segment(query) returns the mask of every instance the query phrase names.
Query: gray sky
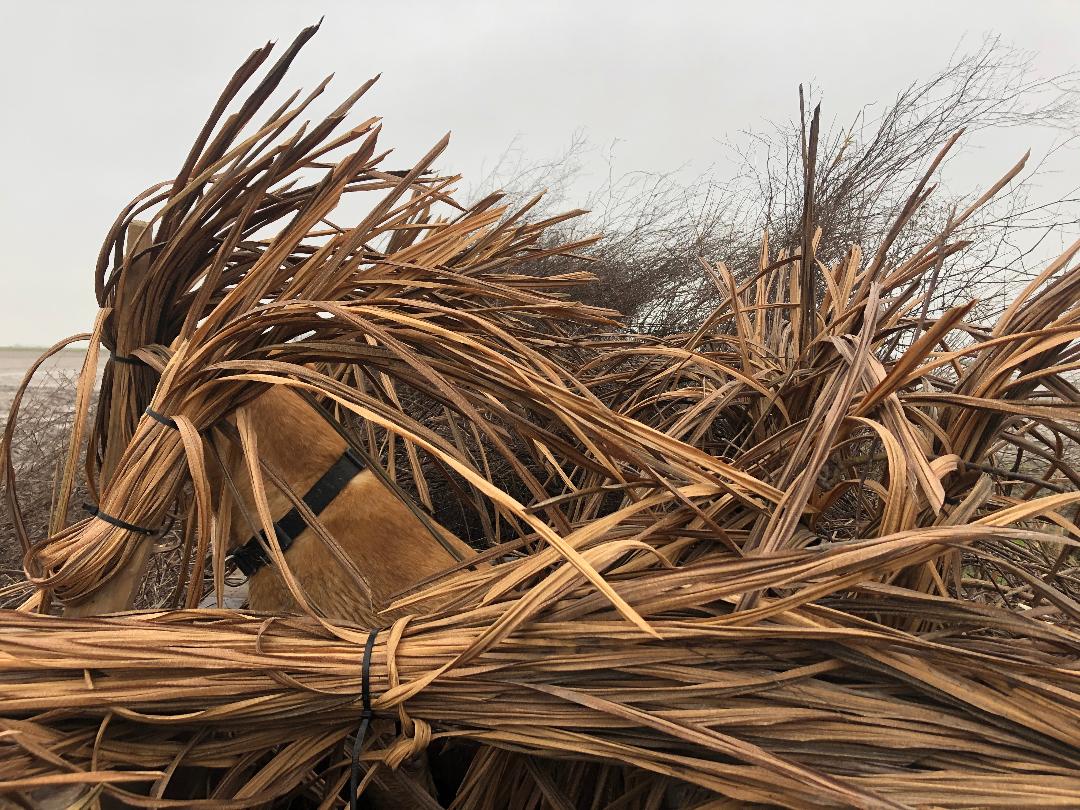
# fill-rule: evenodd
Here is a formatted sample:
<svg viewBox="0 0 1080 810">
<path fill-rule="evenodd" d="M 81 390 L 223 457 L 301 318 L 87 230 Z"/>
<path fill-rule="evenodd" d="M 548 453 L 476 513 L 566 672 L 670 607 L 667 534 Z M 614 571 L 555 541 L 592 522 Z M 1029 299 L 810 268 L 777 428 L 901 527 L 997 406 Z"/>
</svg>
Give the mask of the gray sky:
<svg viewBox="0 0 1080 810">
<path fill-rule="evenodd" d="M 583 129 L 592 143 L 605 146 L 616 140 L 619 170 L 699 172 L 726 158 L 722 143 L 742 130 L 793 115 L 800 80 L 823 89 L 825 115 L 848 121 L 866 101 L 889 101 L 902 86 L 942 68 L 962 40 L 974 49 L 985 32 L 1001 33 L 1011 45 L 1037 52 L 1036 68 L 1047 75 L 1080 67 L 1080 3 L 1073 0 L 790 2 L 759 0 L 669 3 L 639 2 L 281 2 L 233 0 L 210 2 L 61 2 L 0 2 L 0 95 L 3 105 L 0 235 L 3 241 L 0 345 L 41 345 L 90 327 L 93 317 L 92 269 L 102 238 L 121 206 L 150 184 L 173 175 L 227 78 L 249 52 L 270 38 L 283 43 L 325 13 L 324 27 L 303 51 L 285 86 L 310 88 L 327 73 L 336 73 L 324 110 L 376 72 L 384 76 L 357 111 L 385 117 L 383 145 L 394 147 L 403 164 L 421 155 L 448 129 L 454 139 L 439 168 L 477 177 L 516 137 L 526 156 L 553 158 Z M 990 184 L 1030 145 L 1038 158 L 1052 142 L 1044 132 L 1014 130 L 976 142 L 978 161 L 963 164 L 956 184 Z M 1050 184 L 1065 189 L 1080 185 L 1080 149 L 1058 156 Z"/>
</svg>

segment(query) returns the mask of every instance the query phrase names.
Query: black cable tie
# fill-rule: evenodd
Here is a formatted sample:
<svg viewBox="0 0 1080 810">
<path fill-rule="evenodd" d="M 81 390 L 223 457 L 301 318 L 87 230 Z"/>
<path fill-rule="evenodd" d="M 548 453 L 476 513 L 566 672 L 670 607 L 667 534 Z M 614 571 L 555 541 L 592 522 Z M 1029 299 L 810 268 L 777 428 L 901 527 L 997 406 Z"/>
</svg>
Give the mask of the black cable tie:
<svg viewBox="0 0 1080 810">
<path fill-rule="evenodd" d="M 150 365 L 143 360 L 133 355 L 122 355 L 114 352 L 110 352 L 110 359 L 117 362 L 130 365 L 139 366 L 148 366 Z"/>
<path fill-rule="evenodd" d="M 362 747 L 373 713 L 371 706 L 370 683 L 370 669 L 371 655 L 378 630 L 373 628 L 368 636 L 365 646 L 362 665 L 361 680 L 362 720 L 355 737 L 352 753 L 352 764 L 350 778 L 350 810 L 358 810 L 358 799 L 357 794 L 359 783 L 360 763 L 359 759 Z"/>
<path fill-rule="evenodd" d="M 177 424 L 175 420 L 157 411 L 150 407 L 147 407 L 144 412 L 148 416 L 159 423 L 169 428 L 177 429 Z"/>
<path fill-rule="evenodd" d="M 101 511 L 97 505 L 90 503 L 84 503 L 83 508 L 92 516 L 119 528 L 149 536 L 157 535 L 161 530 L 150 529 L 126 522 Z"/>
</svg>

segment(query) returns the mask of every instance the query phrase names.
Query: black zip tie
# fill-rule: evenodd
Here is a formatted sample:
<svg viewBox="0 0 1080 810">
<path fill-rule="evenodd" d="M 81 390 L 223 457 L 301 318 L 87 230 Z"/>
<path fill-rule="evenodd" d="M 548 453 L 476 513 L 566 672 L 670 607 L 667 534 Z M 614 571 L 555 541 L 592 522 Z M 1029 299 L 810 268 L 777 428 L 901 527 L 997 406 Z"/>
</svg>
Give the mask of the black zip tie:
<svg viewBox="0 0 1080 810">
<path fill-rule="evenodd" d="M 112 352 L 110 352 L 110 359 L 114 361 L 130 365 L 139 366 L 149 366 L 146 362 L 135 356 L 129 355 L 123 355 Z"/>
<path fill-rule="evenodd" d="M 83 507 L 88 513 L 94 517 L 104 521 L 119 528 L 149 536 L 153 536 L 158 534 L 160 530 L 148 529 L 119 519 L 101 511 L 97 505 L 90 503 L 84 503 Z"/>
<path fill-rule="evenodd" d="M 148 416 L 159 423 L 169 428 L 177 429 L 177 424 L 175 420 L 149 407 L 147 407 L 144 412 Z"/>
<path fill-rule="evenodd" d="M 356 734 L 353 746 L 350 780 L 350 810 L 358 810 L 358 800 L 357 793 L 359 785 L 360 764 L 359 759 L 363 743 L 373 715 L 370 699 L 370 666 L 371 654 L 375 640 L 379 630 L 372 629 L 366 642 L 363 657 L 361 677 L 361 695 L 363 710 L 361 714 L 362 720 Z"/>
</svg>

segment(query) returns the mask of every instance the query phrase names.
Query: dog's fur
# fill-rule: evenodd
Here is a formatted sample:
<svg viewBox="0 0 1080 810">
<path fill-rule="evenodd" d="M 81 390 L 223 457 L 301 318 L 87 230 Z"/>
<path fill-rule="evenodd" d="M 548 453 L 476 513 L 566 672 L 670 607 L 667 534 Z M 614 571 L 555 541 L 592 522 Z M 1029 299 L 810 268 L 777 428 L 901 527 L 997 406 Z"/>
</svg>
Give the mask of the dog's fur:
<svg viewBox="0 0 1080 810">
<path fill-rule="evenodd" d="M 392 595 L 475 554 L 469 546 L 432 520 L 426 525 L 373 471 L 365 470 L 356 475 L 318 517 L 365 580 L 368 588 L 361 590 L 313 529 L 308 528 L 295 539 L 286 556 L 289 568 L 313 606 L 329 618 L 373 627 L 385 624 L 389 616 L 382 612 Z M 248 405 L 261 459 L 301 497 L 345 451 L 347 443 L 300 396 L 274 387 Z M 226 463 L 239 503 L 233 506 L 230 522 L 230 548 L 246 542 L 260 527 L 249 478 L 242 459 L 235 451 Z M 299 609 L 276 567 L 264 566 L 249 579 L 249 607 L 260 612 L 295 613 Z M 267 482 L 267 497 L 274 520 L 282 518 L 292 506 L 287 497 Z M 441 533 L 445 542 L 458 551 L 456 558 L 432 535 L 432 529 Z M 218 474 L 213 477 L 220 480 L 220 466 L 213 462 L 207 466 Z M 225 482 L 213 480 L 213 489 L 220 493 Z"/>
</svg>

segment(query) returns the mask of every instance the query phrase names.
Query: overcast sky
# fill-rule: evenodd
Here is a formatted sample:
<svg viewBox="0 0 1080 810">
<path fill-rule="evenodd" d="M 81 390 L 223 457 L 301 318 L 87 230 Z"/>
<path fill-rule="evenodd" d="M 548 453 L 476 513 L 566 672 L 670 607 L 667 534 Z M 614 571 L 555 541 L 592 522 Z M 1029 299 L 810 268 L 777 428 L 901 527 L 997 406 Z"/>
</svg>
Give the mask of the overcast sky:
<svg viewBox="0 0 1080 810">
<path fill-rule="evenodd" d="M 281 2 L 232 0 L 169 2 L 2 0 L 0 7 L 0 92 L 2 98 L 0 224 L 3 289 L 0 299 L 0 345 L 42 345 L 91 326 L 95 311 L 91 275 L 100 243 L 121 206 L 150 184 L 173 175 L 227 78 L 248 52 L 271 39 L 285 42 L 325 13 L 323 28 L 301 54 L 285 86 L 309 88 L 330 71 L 335 73 L 328 105 L 377 72 L 384 76 L 357 111 L 385 117 L 384 145 L 394 147 L 403 164 L 423 153 L 448 130 L 453 141 L 439 168 L 477 177 L 517 138 L 522 152 L 539 160 L 559 155 L 578 129 L 599 147 L 615 143 L 619 170 L 700 172 L 727 158 L 722 144 L 742 130 L 793 115 L 800 80 L 823 90 L 825 115 L 848 121 L 865 102 L 889 101 L 902 86 L 942 69 L 958 46 L 975 48 L 987 31 L 1001 34 L 1012 46 L 1037 52 L 1035 64 L 1041 74 L 1062 74 L 1080 66 L 1080 2 L 1073 0 L 790 2 L 500 2 Z M 991 183 L 1029 146 L 1045 151 L 1052 141 L 1044 133 L 1014 130 L 978 143 L 980 177 L 960 176 L 958 183 Z M 1054 180 L 1062 189 L 1080 185 L 1080 149 L 1058 158 Z"/>
</svg>

